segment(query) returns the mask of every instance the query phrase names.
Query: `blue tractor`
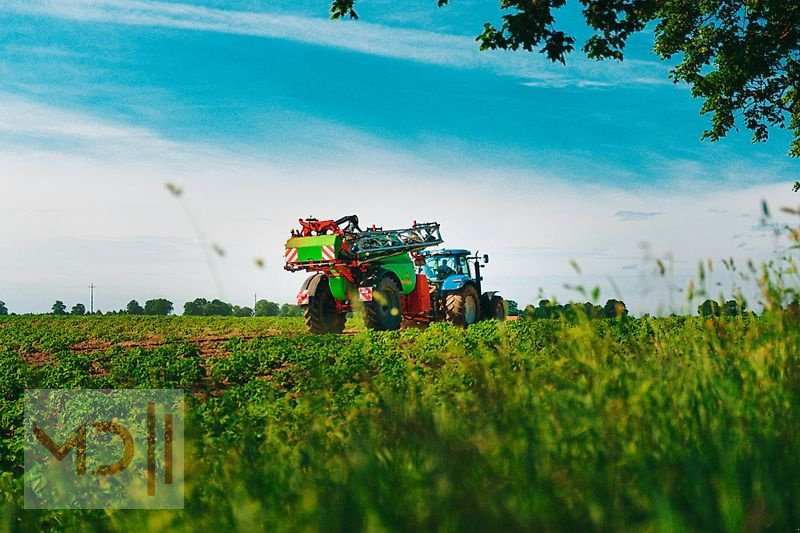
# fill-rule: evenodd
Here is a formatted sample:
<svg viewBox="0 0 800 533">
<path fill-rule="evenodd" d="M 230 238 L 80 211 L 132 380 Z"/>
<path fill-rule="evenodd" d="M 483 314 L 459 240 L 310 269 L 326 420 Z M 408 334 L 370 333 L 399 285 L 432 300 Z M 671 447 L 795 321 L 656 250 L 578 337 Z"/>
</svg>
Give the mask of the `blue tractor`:
<svg viewBox="0 0 800 533">
<path fill-rule="evenodd" d="M 424 274 L 430 287 L 431 318 L 433 322 L 444 320 L 460 326 L 466 326 L 485 319 L 505 320 L 508 313 L 506 301 L 494 291 L 482 292 L 481 262 L 486 265 L 489 260 L 488 255 L 478 256 L 465 249 L 435 249 L 419 251 L 416 256 L 417 274 Z"/>
</svg>

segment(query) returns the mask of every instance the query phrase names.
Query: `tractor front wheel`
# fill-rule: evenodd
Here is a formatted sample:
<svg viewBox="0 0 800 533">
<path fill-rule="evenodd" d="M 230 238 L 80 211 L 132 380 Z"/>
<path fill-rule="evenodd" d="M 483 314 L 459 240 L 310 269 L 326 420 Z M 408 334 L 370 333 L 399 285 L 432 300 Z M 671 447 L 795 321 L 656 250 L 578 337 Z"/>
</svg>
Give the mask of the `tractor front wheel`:
<svg viewBox="0 0 800 533">
<path fill-rule="evenodd" d="M 346 314 L 342 313 L 337 310 L 336 302 L 331 292 L 327 277 L 319 282 L 313 295 L 310 295 L 310 303 L 304 308 L 304 318 L 309 332 L 316 334 L 334 333 L 339 335 L 343 331 L 346 319 Z"/>
<path fill-rule="evenodd" d="M 374 330 L 386 331 L 400 329 L 402 318 L 402 305 L 400 289 L 397 283 L 389 276 L 385 274 L 380 280 L 374 289 L 372 301 L 364 303 L 365 315 L 365 323 L 367 328 Z"/>
<path fill-rule="evenodd" d="M 461 290 L 449 293 L 445 297 L 445 314 L 448 321 L 458 326 L 465 327 L 478 321 L 480 313 L 480 301 L 478 293 L 474 286 L 470 285 L 466 285 Z"/>
</svg>

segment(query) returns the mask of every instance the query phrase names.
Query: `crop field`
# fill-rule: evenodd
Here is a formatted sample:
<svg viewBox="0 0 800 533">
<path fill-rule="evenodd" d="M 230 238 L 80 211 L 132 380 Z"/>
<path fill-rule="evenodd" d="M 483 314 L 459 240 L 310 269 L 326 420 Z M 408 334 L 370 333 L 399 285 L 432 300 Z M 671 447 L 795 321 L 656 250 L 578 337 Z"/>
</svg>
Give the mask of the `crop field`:
<svg viewBox="0 0 800 533">
<path fill-rule="evenodd" d="M 300 318 L 132 317 L 3 317 L 0 321 L 0 395 L 3 439 L 0 445 L 0 530 L 72 529 L 89 531 L 174 530 L 442 530 L 795 530 L 800 524 L 800 333 L 797 316 L 775 311 L 763 316 L 705 320 L 697 317 L 491 321 L 460 329 L 444 324 L 393 332 L 370 332 L 351 319 L 343 336 L 306 334 Z M 29 388 L 178 388 L 186 390 L 186 499 L 182 511 L 99 510 L 55 511 L 23 510 L 22 397 Z"/>
</svg>

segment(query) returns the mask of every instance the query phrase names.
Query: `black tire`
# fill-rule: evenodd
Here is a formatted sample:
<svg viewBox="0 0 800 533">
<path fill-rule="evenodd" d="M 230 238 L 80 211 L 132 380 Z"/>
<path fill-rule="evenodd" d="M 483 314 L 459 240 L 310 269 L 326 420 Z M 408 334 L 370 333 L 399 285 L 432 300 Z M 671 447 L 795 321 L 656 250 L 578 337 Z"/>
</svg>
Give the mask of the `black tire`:
<svg viewBox="0 0 800 533">
<path fill-rule="evenodd" d="M 332 294 L 328 282 L 328 278 L 323 278 L 319 283 L 314 294 L 310 296 L 310 303 L 304 308 L 304 318 L 309 332 L 316 334 L 334 333 L 339 335 L 343 331 L 346 319 L 346 313 L 341 313 L 337 311 L 335 299 Z"/>
<path fill-rule="evenodd" d="M 373 301 L 364 303 L 365 317 L 365 324 L 368 329 L 383 331 L 394 330 L 400 329 L 402 318 L 402 306 L 400 288 L 398 284 L 390 276 L 386 275 L 380 279 L 377 285 L 373 290 Z"/>
<path fill-rule="evenodd" d="M 499 321 L 503 321 L 506 320 L 508 314 L 507 305 L 505 301 L 501 296 L 496 295 L 491 298 L 491 317 Z"/>
<path fill-rule="evenodd" d="M 480 299 L 476 288 L 472 285 L 467 285 L 458 291 L 448 293 L 445 297 L 445 312 L 446 320 L 458 326 L 465 327 L 478 321 L 480 317 Z"/>
</svg>

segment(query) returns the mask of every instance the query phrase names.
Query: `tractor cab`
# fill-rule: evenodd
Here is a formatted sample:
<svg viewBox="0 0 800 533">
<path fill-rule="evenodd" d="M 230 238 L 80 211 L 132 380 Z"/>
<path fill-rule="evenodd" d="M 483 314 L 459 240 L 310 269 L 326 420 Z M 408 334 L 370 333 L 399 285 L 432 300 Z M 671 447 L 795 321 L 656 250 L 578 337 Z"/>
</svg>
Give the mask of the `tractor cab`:
<svg viewBox="0 0 800 533">
<path fill-rule="evenodd" d="M 453 285 L 455 289 L 470 280 L 474 280 L 471 267 L 468 260 L 470 251 L 462 249 L 442 249 L 440 250 L 426 250 L 419 253 L 420 258 L 417 262 L 417 272 L 426 276 L 431 285 Z"/>
</svg>

